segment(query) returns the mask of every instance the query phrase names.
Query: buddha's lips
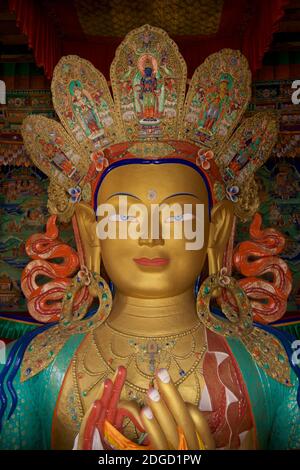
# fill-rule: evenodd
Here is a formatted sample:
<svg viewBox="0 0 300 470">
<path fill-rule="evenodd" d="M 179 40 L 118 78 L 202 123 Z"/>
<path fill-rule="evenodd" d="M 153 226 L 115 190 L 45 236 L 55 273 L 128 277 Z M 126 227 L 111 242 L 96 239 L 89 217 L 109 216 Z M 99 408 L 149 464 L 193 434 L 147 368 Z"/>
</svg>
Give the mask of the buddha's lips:
<svg viewBox="0 0 300 470">
<path fill-rule="evenodd" d="M 143 257 L 141 258 L 135 258 L 134 260 L 137 264 L 145 266 L 161 266 L 165 265 L 169 263 L 169 259 L 165 258 L 149 258 Z"/>
</svg>

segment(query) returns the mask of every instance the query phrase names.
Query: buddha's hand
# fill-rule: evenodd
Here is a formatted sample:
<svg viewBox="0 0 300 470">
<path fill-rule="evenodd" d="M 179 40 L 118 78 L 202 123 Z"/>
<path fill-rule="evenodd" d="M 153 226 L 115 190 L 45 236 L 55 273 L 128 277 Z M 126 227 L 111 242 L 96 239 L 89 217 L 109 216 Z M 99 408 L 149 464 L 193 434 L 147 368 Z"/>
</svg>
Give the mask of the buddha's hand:
<svg viewBox="0 0 300 470">
<path fill-rule="evenodd" d="M 105 442 L 105 430 L 109 425 L 109 431 L 122 436 L 118 430 L 121 430 L 123 419 L 128 414 L 124 407 L 120 407 L 120 398 L 126 377 L 126 368 L 122 366 L 117 369 L 114 380 L 107 379 L 104 381 L 100 399 L 94 401 L 84 416 L 80 427 L 80 431 L 75 440 L 73 450 L 103 450 L 103 446 L 102 442 Z"/>
<path fill-rule="evenodd" d="M 203 415 L 197 407 L 184 401 L 172 381 L 166 368 L 159 370 L 156 375 L 157 388 L 149 388 L 147 395 L 147 406 L 141 409 L 134 401 L 120 400 L 126 377 L 126 371 L 125 367 L 119 367 L 113 381 L 109 379 L 105 381 L 101 398 L 93 403 L 83 419 L 79 435 L 75 438 L 74 449 L 81 449 L 85 450 L 92 449 L 98 450 L 103 449 L 103 441 L 111 447 L 121 449 L 160 449 L 164 450 L 173 449 L 215 449 L 215 444 L 208 425 Z M 141 433 L 147 433 L 142 446 L 135 444 L 122 435 L 122 425 L 124 418 L 129 418 Z"/>
<path fill-rule="evenodd" d="M 144 407 L 140 413 L 143 424 L 153 448 L 162 450 L 171 449 L 177 449 L 181 440 L 181 446 L 185 447 L 190 450 L 197 449 L 215 449 L 215 444 L 207 422 L 202 412 L 194 405 L 189 403 L 185 403 L 166 369 L 160 369 L 156 374 L 157 388 L 149 388 L 147 395 L 147 402 L 148 406 Z"/>
</svg>

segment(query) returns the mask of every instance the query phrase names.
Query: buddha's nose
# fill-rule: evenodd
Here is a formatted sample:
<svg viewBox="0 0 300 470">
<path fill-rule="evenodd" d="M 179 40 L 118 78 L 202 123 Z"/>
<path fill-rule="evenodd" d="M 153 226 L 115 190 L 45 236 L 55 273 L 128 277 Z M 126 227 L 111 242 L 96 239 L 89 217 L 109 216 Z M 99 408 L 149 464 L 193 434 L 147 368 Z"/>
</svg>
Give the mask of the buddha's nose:
<svg viewBox="0 0 300 470">
<path fill-rule="evenodd" d="M 154 210 L 148 212 L 147 224 L 142 226 L 142 230 L 141 235 L 138 240 L 138 244 L 141 246 L 147 246 L 151 247 L 158 246 L 162 246 L 166 243 L 163 237 L 162 227 L 162 223 L 160 215 L 158 211 Z"/>
<path fill-rule="evenodd" d="M 144 238 L 140 237 L 138 240 L 138 244 L 141 246 L 150 246 L 148 247 L 160 246 L 164 245 L 165 242 L 163 238 L 159 237 L 160 238 Z"/>
</svg>

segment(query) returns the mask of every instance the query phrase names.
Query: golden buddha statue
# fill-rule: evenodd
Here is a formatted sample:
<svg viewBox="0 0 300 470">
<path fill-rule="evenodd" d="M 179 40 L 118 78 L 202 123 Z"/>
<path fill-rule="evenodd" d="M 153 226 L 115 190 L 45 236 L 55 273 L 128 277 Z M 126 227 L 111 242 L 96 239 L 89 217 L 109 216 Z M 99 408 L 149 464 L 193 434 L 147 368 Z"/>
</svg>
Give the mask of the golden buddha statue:
<svg viewBox="0 0 300 470">
<path fill-rule="evenodd" d="M 53 103 L 63 125 L 41 116 L 27 116 L 23 125 L 24 141 L 34 163 L 49 176 L 49 218 L 45 234 L 33 235 L 25 246 L 31 259 L 22 276 L 22 285 L 31 315 L 45 325 L 13 344 L 0 377 L 1 419 L 0 448 L 66 449 L 232 449 L 299 448 L 300 426 L 297 392 L 299 369 L 291 361 L 291 339 L 266 325 L 284 315 L 292 278 L 286 264 L 277 256 L 283 249 L 284 237 L 273 229 L 262 229 L 254 173 L 268 158 L 277 134 L 277 120 L 273 113 L 263 112 L 247 118 L 237 127 L 250 99 L 251 78 L 246 59 L 237 51 L 225 49 L 211 56 L 195 71 L 186 96 L 186 66 L 175 44 L 163 30 L 146 25 L 129 33 L 118 49 L 110 71 L 114 103 L 104 77 L 88 62 L 75 56 L 63 57 L 56 67 L 52 83 Z M 141 120 L 135 101 L 134 79 L 144 55 L 152 58 L 157 67 L 160 91 L 170 89 L 158 119 Z M 230 84 L 208 131 L 199 125 L 210 96 L 214 96 L 225 79 Z M 80 113 L 75 113 L 68 89 L 75 81 L 91 107 L 85 110 L 85 126 Z M 234 247 L 236 217 L 245 220 L 253 218 L 250 231 L 251 240 Z M 59 241 L 57 221 L 72 221 L 77 250 Z M 111 223 L 118 236 L 103 235 L 104 222 Z M 101 133 L 92 131 L 95 118 L 101 123 Z M 40 274 L 49 279 L 43 285 L 37 280 Z M 257 276 L 273 273 L 272 281 Z M 238 281 L 232 276 L 234 269 L 240 273 Z M 153 214 L 159 214 L 155 231 Z"/>
</svg>

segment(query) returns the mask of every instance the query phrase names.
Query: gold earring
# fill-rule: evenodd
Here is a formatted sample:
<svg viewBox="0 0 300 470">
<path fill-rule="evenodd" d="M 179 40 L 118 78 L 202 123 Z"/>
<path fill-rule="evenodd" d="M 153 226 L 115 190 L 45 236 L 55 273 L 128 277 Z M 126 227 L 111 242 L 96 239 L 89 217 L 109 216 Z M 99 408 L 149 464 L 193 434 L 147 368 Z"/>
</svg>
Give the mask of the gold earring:
<svg viewBox="0 0 300 470">
<path fill-rule="evenodd" d="M 110 313 L 112 306 L 112 297 L 110 289 L 106 281 L 96 272 L 91 273 L 84 265 L 72 280 L 71 284 L 66 292 L 62 302 L 62 311 L 59 322 L 59 326 L 62 333 L 69 335 L 80 334 L 85 333 L 97 327 L 107 319 Z M 87 287 L 89 292 L 92 297 L 98 297 L 99 302 L 99 306 L 95 314 L 90 317 L 85 318 L 89 304 L 89 300 L 84 301 L 78 310 L 74 311 L 74 300 L 77 293 L 84 287 Z"/>
<path fill-rule="evenodd" d="M 210 276 L 204 281 L 199 290 L 197 298 L 197 313 L 200 319 L 208 329 L 227 337 L 234 337 L 239 339 L 243 344 L 256 363 L 271 377 L 288 386 L 290 385 L 290 369 L 288 357 L 283 346 L 278 339 L 268 332 L 256 327 L 254 329 L 252 310 L 250 302 L 245 292 L 234 278 L 228 276 L 226 268 L 222 268 L 220 272 Z M 219 315 L 215 314 L 210 311 L 210 301 L 212 297 L 212 292 L 219 288 L 223 288 L 228 289 L 235 299 L 238 309 L 238 313 L 222 300 L 221 305 L 221 309 L 226 318 L 225 320 Z"/>
<path fill-rule="evenodd" d="M 222 268 L 219 273 L 210 276 L 201 284 L 197 297 L 197 313 L 199 318 L 207 328 L 224 336 L 228 336 L 243 337 L 249 335 L 253 329 L 253 318 L 251 304 L 245 292 L 234 278 L 228 276 L 226 268 Z M 238 309 L 238 313 L 222 300 L 221 302 L 221 309 L 226 318 L 226 320 L 210 311 L 210 302 L 214 289 L 223 288 L 228 289 L 235 298 Z"/>
</svg>

